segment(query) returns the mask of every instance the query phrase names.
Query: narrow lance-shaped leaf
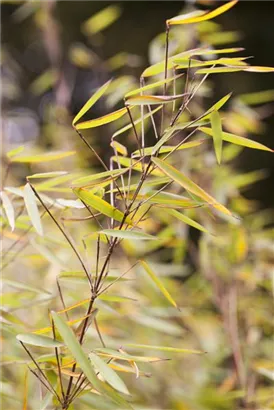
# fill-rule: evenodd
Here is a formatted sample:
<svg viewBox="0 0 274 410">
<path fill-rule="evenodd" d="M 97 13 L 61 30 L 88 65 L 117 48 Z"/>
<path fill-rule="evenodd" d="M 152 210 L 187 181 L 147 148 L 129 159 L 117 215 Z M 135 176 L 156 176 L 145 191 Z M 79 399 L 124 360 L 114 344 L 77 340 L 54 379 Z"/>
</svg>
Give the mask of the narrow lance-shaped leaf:
<svg viewBox="0 0 274 410">
<path fill-rule="evenodd" d="M 142 350 L 145 349 L 163 351 L 173 353 L 177 353 L 196 354 L 202 354 L 206 353 L 206 352 L 194 349 L 189 349 L 179 348 L 167 346 L 160 346 L 146 345 L 140 344 L 128 343 L 124 346 L 135 348 Z"/>
<path fill-rule="evenodd" d="M 2 201 L 3 207 L 8 220 L 10 226 L 12 230 L 13 231 L 15 227 L 15 216 L 14 209 L 12 203 L 10 199 L 6 193 L 2 191 L 0 194 Z"/>
<path fill-rule="evenodd" d="M 109 123 L 114 121 L 120 118 L 127 113 L 127 108 L 123 108 L 116 111 L 103 116 L 102 117 L 90 120 L 76 124 L 75 127 L 78 130 L 95 128 Z"/>
<path fill-rule="evenodd" d="M 202 199 L 210 205 L 216 209 L 227 215 L 231 215 L 231 213 L 226 207 L 219 203 L 212 197 L 184 174 L 180 172 L 172 166 L 163 161 L 158 158 L 151 158 L 155 164 L 167 175 L 182 186 L 184 188 L 195 195 Z"/>
<path fill-rule="evenodd" d="M 198 223 L 185 215 L 175 210 L 171 209 L 172 210 L 166 210 L 169 214 L 175 217 L 188 225 L 193 227 L 203 232 L 208 233 L 208 230 Z"/>
<path fill-rule="evenodd" d="M 93 352 L 89 354 L 89 356 L 90 360 L 92 365 L 93 365 L 95 370 L 100 372 L 101 375 L 105 380 L 107 382 L 115 389 L 124 394 L 130 395 L 129 394 L 129 392 L 125 384 L 122 379 L 118 376 L 116 372 L 107 365 L 107 363 L 94 353 Z"/>
<path fill-rule="evenodd" d="M 211 121 L 212 130 L 212 134 L 214 143 L 214 147 L 217 160 L 218 164 L 222 163 L 221 162 L 222 150 L 222 125 L 220 115 L 218 111 L 213 111 L 210 117 Z"/>
<path fill-rule="evenodd" d="M 46 336 L 37 335 L 35 334 L 30 334 L 26 333 L 24 334 L 20 334 L 16 336 L 17 340 L 29 345 L 42 347 L 47 348 L 53 348 L 62 347 L 63 345 L 64 344 L 56 340 L 54 340 Z"/>
<path fill-rule="evenodd" d="M 174 81 L 181 77 L 182 77 L 183 74 L 181 74 L 162 80 L 156 82 L 134 90 L 132 91 L 131 91 L 125 95 L 125 98 L 127 98 L 137 94 L 140 94 L 148 90 L 162 86 L 163 84 L 167 84 L 172 81 Z"/>
<path fill-rule="evenodd" d="M 273 152 L 273 150 L 258 142 L 251 140 L 247 138 L 235 135 L 230 133 L 224 132 L 222 132 L 222 139 L 225 141 L 238 145 L 250 148 L 255 149 L 266 151 Z M 211 136 L 213 136 L 213 131 L 209 128 L 204 127 L 200 127 L 199 130 Z"/>
<path fill-rule="evenodd" d="M 11 158 L 11 162 L 26 163 L 35 163 L 48 162 L 62 159 L 75 154 L 77 152 L 75 151 L 69 151 L 67 152 L 52 152 L 41 154 L 36 154 L 25 156 L 15 156 Z"/>
<path fill-rule="evenodd" d="M 176 148 L 176 151 L 181 150 L 187 149 L 199 146 L 205 141 L 205 139 L 203 140 L 199 140 L 187 142 Z M 154 146 L 152 147 L 146 147 L 141 153 L 139 152 L 141 151 L 137 150 L 132 153 L 132 157 L 140 157 L 140 155 L 143 155 L 143 151 L 144 151 L 144 155 L 153 155 L 151 154 L 155 151 L 155 147 Z M 160 154 L 168 153 L 175 149 L 175 146 L 162 146 L 159 151 L 159 155 Z"/>
<path fill-rule="evenodd" d="M 170 25 L 175 25 L 188 24 L 197 23 L 209 20 L 218 16 L 224 13 L 234 6 L 238 1 L 239 0 L 234 0 L 229 2 L 228 2 L 212 11 L 207 13 L 202 12 L 200 15 L 194 15 L 185 17 L 184 15 L 175 17 L 171 19 L 167 20 L 167 24 Z"/>
<path fill-rule="evenodd" d="M 161 292 L 165 297 L 174 307 L 178 308 L 176 303 L 170 294 L 164 286 L 163 284 L 150 267 L 145 261 L 141 261 L 141 264 L 147 273 L 150 277 Z"/>
<path fill-rule="evenodd" d="M 111 5 L 98 12 L 83 23 L 83 29 L 84 33 L 88 35 L 92 35 L 97 33 L 103 30 L 113 23 L 114 21 L 118 19 L 121 13 L 121 9 L 119 6 L 115 5 Z"/>
<path fill-rule="evenodd" d="M 21 153 L 24 149 L 24 146 L 21 146 L 17 147 L 7 152 L 6 157 L 7 155 L 7 159 L 8 157 L 9 159 L 16 155 Z"/>
<path fill-rule="evenodd" d="M 186 94 L 181 94 L 179 95 L 170 96 L 166 96 L 160 95 L 162 96 L 150 95 L 146 95 L 133 97 L 129 97 L 125 102 L 126 105 L 152 105 L 163 104 L 168 103 L 180 98 L 184 97 Z"/>
<path fill-rule="evenodd" d="M 30 219 L 35 229 L 39 235 L 43 236 L 43 230 L 40 215 L 35 196 L 30 185 L 30 184 L 27 183 L 24 188 L 23 190 L 24 196 L 24 200 L 27 211 Z"/>
<path fill-rule="evenodd" d="M 158 239 L 157 237 L 150 235 L 146 233 L 135 230 L 123 230 L 109 229 L 105 229 L 99 232 L 99 233 L 114 237 L 123 239 L 136 240 L 154 240 Z"/>
<path fill-rule="evenodd" d="M 94 173 L 94 174 L 78 178 L 77 179 L 72 181 L 72 184 L 75 185 L 85 185 L 89 183 L 90 182 L 97 181 L 106 177 L 109 177 L 113 179 L 127 172 L 127 169 L 122 170 L 120 169 L 115 169 L 113 170 L 107 171 L 99 173 Z"/>
<path fill-rule="evenodd" d="M 104 200 L 84 189 L 80 188 L 73 188 L 73 192 L 82 200 L 88 205 L 105 215 L 118 221 L 120 222 L 124 221 L 132 226 L 133 222 L 130 217 L 128 217 L 124 218 L 124 214 L 119 210 Z"/>
<path fill-rule="evenodd" d="M 27 176 L 28 179 L 32 179 L 49 178 L 53 178 L 65 175 L 68 173 L 65 171 L 50 171 L 52 172 L 39 173 L 33 174 L 29 176 Z"/>
<path fill-rule="evenodd" d="M 112 141 L 110 145 L 119 153 L 124 156 L 127 156 L 128 154 L 127 148 L 123 145 L 120 143 L 116 141 Z"/>
<path fill-rule="evenodd" d="M 105 92 L 109 86 L 111 81 L 110 79 L 108 82 L 107 82 L 95 92 L 92 96 L 81 109 L 78 113 L 74 118 L 72 123 L 73 127 L 79 119 L 94 105 Z"/>
</svg>

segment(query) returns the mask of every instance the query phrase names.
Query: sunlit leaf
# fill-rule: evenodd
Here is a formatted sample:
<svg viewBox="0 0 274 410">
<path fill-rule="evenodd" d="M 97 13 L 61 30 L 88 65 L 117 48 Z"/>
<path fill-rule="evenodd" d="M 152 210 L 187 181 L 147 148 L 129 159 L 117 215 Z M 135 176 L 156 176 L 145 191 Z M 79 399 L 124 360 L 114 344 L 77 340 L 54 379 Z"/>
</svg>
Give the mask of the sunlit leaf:
<svg viewBox="0 0 274 410">
<path fill-rule="evenodd" d="M 245 67 L 245 71 L 252 72 L 257 72 L 261 73 L 274 72 L 274 67 L 258 66 L 250 66 L 246 68 Z"/>
<path fill-rule="evenodd" d="M 62 347 L 63 343 L 45 336 L 38 335 L 29 333 L 24 333 L 26 334 L 20 334 L 16 336 L 17 340 L 18 340 L 26 344 L 42 347 L 49 348 L 53 348 Z"/>
<path fill-rule="evenodd" d="M 24 188 L 23 190 L 24 196 L 24 200 L 27 211 L 30 219 L 35 229 L 39 235 L 43 236 L 43 230 L 39 211 L 38 206 L 36 200 L 36 198 L 30 185 L 27 183 Z"/>
<path fill-rule="evenodd" d="M 225 214 L 230 215 L 232 214 L 228 209 L 218 202 L 206 192 L 185 175 L 170 165 L 163 161 L 158 158 L 152 158 L 153 162 L 167 175 L 182 186 L 184 188 L 195 195 L 202 199 L 210 205 Z"/>
<path fill-rule="evenodd" d="M 72 184 L 75 185 L 86 185 L 90 182 L 96 181 L 106 177 L 112 177 L 113 179 L 127 172 L 127 169 L 122 169 L 124 170 L 119 169 L 116 169 L 112 170 L 99 173 L 94 173 L 94 174 L 83 177 L 81 177 L 77 179 L 72 181 Z"/>
<path fill-rule="evenodd" d="M 98 127 L 107 124 L 116 120 L 120 118 L 127 113 L 127 108 L 123 108 L 116 111 L 98 118 L 79 123 L 75 125 L 76 130 L 88 129 Z"/>
<path fill-rule="evenodd" d="M 127 361 L 142 362 L 147 363 L 160 361 L 166 359 L 162 359 L 157 357 L 150 357 L 134 356 L 124 352 L 120 352 L 113 349 L 105 348 L 96 348 L 95 351 L 99 353 L 101 357 L 102 356 L 108 357 L 120 360 Z"/>
<path fill-rule="evenodd" d="M 167 20 L 167 24 L 170 25 L 175 25 L 188 24 L 197 23 L 209 20 L 218 16 L 219 15 L 224 13 L 234 6 L 238 1 L 239 0 L 233 0 L 219 7 L 214 10 L 207 13 L 203 12 L 200 12 L 200 14 L 185 17 L 184 15 L 178 16 L 171 19 Z"/>
<path fill-rule="evenodd" d="M 74 118 L 72 123 L 73 127 L 79 119 L 96 103 L 105 92 L 109 86 L 111 81 L 110 79 L 108 82 L 107 82 L 95 92 L 92 96 L 85 104 Z"/>
<path fill-rule="evenodd" d="M 128 155 L 128 151 L 126 147 L 120 143 L 116 141 L 112 141 L 110 145 L 111 146 L 116 150 L 116 152 L 120 153 L 121 155 L 126 156 Z"/>
<path fill-rule="evenodd" d="M 247 65 L 243 60 L 247 59 L 249 57 L 236 57 L 234 58 L 221 58 L 213 60 L 205 61 L 195 60 L 191 60 L 191 64 L 189 60 L 177 59 L 174 60 L 174 64 L 176 64 L 176 69 L 180 69 L 189 68 L 189 64 L 191 68 L 207 66 L 219 65 L 232 66 L 247 66 Z"/>
<path fill-rule="evenodd" d="M 155 350 L 168 352 L 173 353 L 177 353 L 196 354 L 202 354 L 207 353 L 199 350 L 191 349 L 178 348 L 166 346 L 157 346 L 138 344 L 130 343 L 126 343 L 125 346 L 130 347 L 135 349 L 136 348 L 141 350 L 144 349 Z"/>
<path fill-rule="evenodd" d="M 151 84 L 149 84 L 140 88 L 134 90 L 127 93 L 125 96 L 126 99 L 134 95 L 143 93 L 144 92 L 151 89 L 159 87 L 172 81 L 176 81 L 178 78 L 182 77 L 182 74 L 180 74 L 166 79 L 165 80 L 161 80 Z"/>
<path fill-rule="evenodd" d="M 238 136 L 230 133 L 222 132 L 222 139 L 225 141 L 238 145 L 254 149 L 273 152 L 273 150 L 260 143 L 251 140 L 247 138 Z M 213 133 L 211 129 L 204 127 L 200 127 L 199 130 L 211 136 L 213 135 Z"/>
<path fill-rule="evenodd" d="M 153 271 L 150 267 L 145 261 L 141 261 L 141 264 L 147 273 L 153 281 L 157 287 L 160 291 L 165 297 L 173 306 L 177 308 L 177 304 L 176 303 L 170 294 L 164 286 L 160 280 Z"/>
<path fill-rule="evenodd" d="M 210 117 L 211 118 L 212 134 L 214 145 L 215 152 L 218 164 L 222 163 L 221 162 L 222 152 L 222 125 L 220 115 L 218 111 L 213 111 Z"/>
<path fill-rule="evenodd" d="M 129 392 L 125 384 L 122 380 L 113 369 L 110 368 L 107 363 L 94 353 L 92 352 L 88 355 L 92 365 L 93 365 L 95 370 L 100 372 L 101 375 L 104 379 L 107 382 L 115 389 L 119 391 L 124 394 L 129 394 Z"/>
<path fill-rule="evenodd" d="M 106 28 L 118 19 L 121 14 L 121 8 L 117 5 L 111 5 L 101 10 L 86 21 L 83 24 L 83 30 L 85 34 L 89 35 L 93 35 L 105 29 Z"/>
<path fill-rule="evenodd" d="M 2 201 L 3 207 L 10 226 L 12 231 L 14 230 L 15 226 L 15 217 L 14 208 L 12 203 L 10 199 L 6 193 L 3 190 L 0 194 Z"/>
<path fill-rule="evenodd" d="M 9 158 L 9 159 L 16 155 L 21 153 L 24 149 L 24 146 L 20 146 L 18 147 L 17 147 L 11 150 L 6 154 L 7 158 Z"/>
<path fill-rule="evenodd" d="M 186 142 L 177 148 L 176 147 L 176 152 L 182 150 L 191 148 L 196 147 L 201 145 L 205 140 L 198 140 L 194 141 Z M 132 153 L 132 157 L 138 157 L 144 153 L 144 155 L 151 155 L 154 153 L 155 149 L 154 145 L 153 147 L 146 147 L 141 153 L 139 152 L 141 151 L 137 150 Z M 162 146 L 159 151 L 159 154 L 162 154 L 172 152 L 170 151 L 174 150 L 175 146 Z"/>
<path fill-rule="evenodd" d="M 29 176 L 26 177 L 29 179 L 50 178 L 54 178 L 62 175 L 66 175 L 68 173 L 65 171 L 50 171 L 52 172 L 39 173 L 33 174 Z"/>
<path fill-rule="evenodd" d="M 198 223 L 192 219 L 181 213 L 175 210 L 171 209 L 172 210 L 166 210 L 169 214 L 175 217 L 188 225 L 193 227 L 203 232 L 208 233 L 208 230 Z"/>
<path fill-rule="evenodd" d="M 188 198 L 175 194 L 167 192 L 158 192 L 154 190 L 152 190 L 144 194 L 137 194 L 136 199 L 141 201 L 146 200 L 150 203 L 151 203 L 159 205 L 163 205 L 164 207 L 181 208 L 192 208 L 196 206 L 196 203 L 192 200 Z M 129 199 L 132 199 L 134 194 L 129 194 Z"/>
<path fill-rule="evenodd" d="M 133 97 L 129 97 L 125 102 L 126 105 L 133 105 L 131 106 L 140 105 L 155 105 L 168 103 L 176 100 L 183 97 L 187 94 L 179 94 L 181 95 L 168 96 L 160 95 L 162 96 L 146 95 Z"/>
<path fill-rule="evenodd" d="M 247 70 L 245 66 L 238 66 L 236 67 L 221 67 L 205 68 L 199 69 L 194 73 L 197 74 L 212 74 L 225 73 L 229 73 L 241 71 L 245 71 Z"/>
<path fill-rule="evenodd" d="M 80 188 L 73 188 L 73 192 L 82 200 L 88 205 L 105 215 L 116 220 L 120 222 L 124 221 L 127 223 L 132 225 L 133 223 L 130 217 L 129 216 L 125 217 L 123 213 L 119 210 L 111 205 L 109 203 L 88 191 L 84 189 Z"/>
<path fill-rule="evenodd" d="M 33 163 L 48 162 L 58 160 L 74 155 L 77 152 L 73 151 L 68 151 L 70 152 L 50 152 L 42 154 L 38 154 L 25 156 L 16 156 L 11 158 L 11 162 L 28 163 Z"/>
<path fill-rule="evenodd" d="M 115 162 L 119 164 L 124 167 L 131 168 L 136 171 L 141 172 L 143 171 L 141 163 L 136 161 L 132 160 L 129 158 L 118 156 L 113 156 L 111 159 Z M 156 169 L 155 169 L 150 173 L 153 175 L 159 176 L 163 176 L 163 174 L 160 170 Z"/>
<path fill-rule="evenodd" d="M 122 230 L 114 229 L 116 230 L 110 229 L 105 229 L 99 232 L 113 237 L 124 239 L 135 240 L 155 240 L 158 238 L 157 237 L 150 235 L 146 233 L 135 230 Z"/>
</svg>

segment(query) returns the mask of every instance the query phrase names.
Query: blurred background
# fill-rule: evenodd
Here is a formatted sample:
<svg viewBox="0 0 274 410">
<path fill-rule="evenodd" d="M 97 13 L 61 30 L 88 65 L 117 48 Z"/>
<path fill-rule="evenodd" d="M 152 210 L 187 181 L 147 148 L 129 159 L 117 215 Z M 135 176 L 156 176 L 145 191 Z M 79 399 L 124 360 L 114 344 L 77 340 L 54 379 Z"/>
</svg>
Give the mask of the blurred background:
<svg viewBox="0 0 274 410">
<path fill-rule="evenodd" d="M 156 36 L 163 32 L 165 20 L 181 12 L 184 6 L 190 7 L 193 2 L 171 1 L 124 1 L 119 3 L 99 1 L 51 1 L 33 2 L 1 1 L 2 42 L 2 78 L 3 96 L 2 107 L 5 145 L 37 142 L 46 146 L 51 143 L 41 131 L 51 106 L 56 102 L 60 110 L 68 110 L 72 115 L 76 113 L 97 87 L 113 76 L 123 75 L 125 90 L 132 82 L 132 76 L 138 77 L 148 64 L 152 49 L 149 45 Z M 231 36 L 231 44 L 235 45 L 236 40 L 246 50 L 245 55 L 253 56 L 252 65 L 274 66 L 273 42 L 274 38 L 273 23 L 274 3 L 270 1 L 242 1 L 228 13 L 220 16 L 218 22 L 223 25 L 224 30 L 235 34 Z M 274 175 L 274 162 L 268 153 L 246 150 L 238 157 L 237 166 L 246 170 L 266 169 L 266 178 L 248 189 L 245 194 L 248 198 L 259 200 L 264 208 L 273 205 L 274 195 L 273 185 Z M 233 73 L 225 76 L 217 76 L 213 77 L 216 100 L 232 90 L 234 95 L 273 88 L 274 84 L 273 75 Z M 260 141 L 273 148 L 273 104 L 263 108 L 264 125 L 260 132 Z M 106 27 L 98 28 L 94 34 L 89 30 L 87 22 L 89 18 L 110 5 L 114 7 L 113 22 L 106 17 Z M 199 1 L 200 7 L 205 7 L 211 1 Z M 104 107 L 99 105 L 98 110 L 104 111 Z"/>
</svg>

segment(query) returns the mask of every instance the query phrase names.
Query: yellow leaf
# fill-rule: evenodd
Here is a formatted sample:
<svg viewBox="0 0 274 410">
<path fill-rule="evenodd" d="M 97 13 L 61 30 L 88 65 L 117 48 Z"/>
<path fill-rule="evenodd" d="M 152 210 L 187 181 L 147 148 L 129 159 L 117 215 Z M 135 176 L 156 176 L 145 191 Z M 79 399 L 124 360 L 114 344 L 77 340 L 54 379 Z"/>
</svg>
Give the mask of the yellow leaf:
<svg viewBox="0 0 274 410">
<path fill-rule="evenodd" d="M 120 118 L 127 113 L 127 108 L 123 108 L 116 111 L 98 118 L 79 123 L 74 127 L 78 130 L 87 129 L 98 127 L 107 124 L 116 120 Z"/>
</svg>

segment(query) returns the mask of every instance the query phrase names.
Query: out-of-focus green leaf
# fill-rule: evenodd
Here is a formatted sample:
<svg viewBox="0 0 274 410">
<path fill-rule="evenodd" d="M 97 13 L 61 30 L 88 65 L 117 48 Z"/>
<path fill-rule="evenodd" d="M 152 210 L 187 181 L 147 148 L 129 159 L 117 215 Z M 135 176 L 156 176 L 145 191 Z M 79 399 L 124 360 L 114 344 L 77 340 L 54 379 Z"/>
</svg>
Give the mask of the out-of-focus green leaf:
<svg viewBox="0 0 274 410">
<path fill-rule="evenodd" d="M 64 344 L 56 340 L 54 340 L 46 336 L 39 335 L 28 333 L 24 333 L 26 334 L 20 334 L 16 336 L 17 340 L 18 340 L 26 344 L 42 347 L 49 348 L 53 348 L 62 347 L 63 345 Z"/>
<path fill-rule="evenodd" d="M 253 105 L 262 104 L 274 101 L 274 90 L 264 90 L 266 91 L 262 91 L 251 93 L 242 94 L 236 97 L 238 98 L 239 100 L 245 104 L 249 105 Z"/>
<path fill-rule="evenodd" d="M 231 215 L 231 213 L 226 207 L 219 203 L 205 191 L 193 182 L 193 181 L 170 165 L 163 161 L 158 158 L 151 158 L 155 164 L 167 175 L 182 186 L 184 188 L 195 195 L 202 199 L 210 205 L 219 211 L 227 215 Z"/>
<path fill-rule="evenodd" d="M 27 176 L 28 179 L 32 179 L 49 178 L 54 178 L 62 175 L 66 175 L 68 173 L 65 171 L 53 171 L 51 172 L 39 173 L 33 174 L 29 176 Z"/>
<path fill-rule="evenodd" d="M 12 203 L 10 199 L 6 193 L 3 190 L 0 194 L 2 200 L 2 204 L 7 218 L 12 231 L 14 230 L 15 226 L 15 217 L 14 208 Z"/>
<path fill-rule="evenodd" d="M 230 133 L 222 132 L 222 139 L 225 141 L 238 145 L 250 148 L 255 149 L 273 152 L 273 150 L 267 147 L 260 143 L 251 140 L 244 137 L 241 137 Z M 204 127 L 200 127 L 199 130 L 211 136 L 213 135 L 213 133 L 211 129 Z"/>
<path fill-rule="evenodd" d="M 80 123 L 76 124 L 75 127 L 77 130 L 88 129 L 98 127 L 107 124 L 116 120 L 120 118 L 127 113 L 127 108 L 123 108 L 116 111 L 98 118 L 90 120 Z"/>
<path fill-rule="evenodd" d="M 75 154 L 77 152 L 73 151 L 69 151 L 67 152 L 51 152 L 42 154 L 38 154 L 25 156 L 16 156 L 11 158 L 11 162 L 28 163 L 33 163 L 48 162 L 62 159 Z"/>
<path fill-rule="evenodd" d="M 130 394 L 125 384 L 122 379 L 118 376 L 116 372 L 107 365 L 104 360 L 102 360 L 99 356 L 92 352 L 88 355 L 93 366 L 95 371 L 98 371 L 105 380 L 107 382 L 115 389 L 124 394 L 128 395 Z"/>
<path fill-rule="evenodd" d="M 203 232 L 208 233 L 208 230 L 198 223 L 185 215 L 175 210 L 171 209 L 172 210 L 166 210 L 169 214 L 175 217 L 188 225 L 189 225 Z"/>
<path fill-rule="evenodd" d="M 115 151 L 119 153 L 124 156 L 127 156 L 128 155 L 128 151 L 126 147 L 120 143 L 116 141 L 112 141 L 110 145 L 111 146 L 115 149 Z"/>
<path fill-rule="evenodd" d="M 35 196 L 30 185 L 27 183 L 24 188 L 23 193 L 24 191 L 24 200 L 27 211 L 30 219 L 35 229 L 39 235 L 43 236 L 43 230 L 40 215 Z"/>
<path fill-rule="evenodd" d="M 21 153 L 24 149 L 24 146 L 20 146 L 18 147 L 17 147 L 11 150 L 6 154 L 7 158 L 9 158 L 9 159 L 16 155 Z"/>
<path fill-rule="evenodd" d="M 198 350 L 192 349 L 188 349 L 180 348 L 165 346 L 157 346 L 138 344 L 131 343 L 127 343 L 124 345 L 130 348 L 131 348 L 143 350 L 144 349 L 155 350 L 168 352 L 173 353 L 177 353 L 196 354 L 205 354 L 206 352 Z"/>
<path fill-rule="evenodd" d="M 7 278 L 1 278 L 2 282 L 8 285 L 17 289 L 25 290 L 36 293 L 40 294 L 43 293 L 47 294 L 51 294 L 51 293 L 43 289 L 42 289 L 28 285 L 22 282 L 15 281 Z"/>
<path fill-rule="evenodd" d="M 93 35 L 103 30 L 109 26 L 113 23 L 120 17 L 121 13 L 121 8 L 117 5 L 111 5 L 101 10 L 97 13 L 84 22 L 82 26 L 83 30 L 84 33 L 88 35 Z"/>
<path fill-rule="evenodd" d="M 122 230 L 114 229 L 116 230 L 110 229 L 105 229 L 101 231 L 98 233 L 106 234 L 106 235 L 114 237 L 123 239 L 136 240 L 155 240 L 158 238 L 157 237 L 150 235 L 146 233 L 135 230 Z"/>
<path fill-rule="evenodd" d="M 79 119 L 94 105 L 105 92 L 109 86 L 111 81 L 110 79 L 108 82 L 107 82 L 95 92 L 92 96 L 85 104 L 74 118 L 72 123 L 73 127 Z"/>
<path fill-rule="evenodd" d="M 212 11 L 205 13 L 207 12 L 196 12 L 196 14 L 189 15 L 183 15 L 177 16 L 171 19 L 167 20 L 167 24 L 170 25 L 175 25 L 188 24 L 197 23 L 209 20 L 218 16 L 219 15 L 224 13 L 234 6 L 238 1 L 239 0 L 235 0 L 228 2 Z"/>
<path fill-rule="evenodd" d="M 211 118 L 212 134 L 214 145 L 215 152 L 218 164 L 222 163 L 221 162 L 222 152 L 222 125 L 220 115 L 218 111 L 213 111 L 210 117 Z"/>
<path fill-rule="evenodd" d="M 124 221 L 132 226 L 133 222 L 129 216 L 125 218 L 123 213 L 119 210 L 111 205 L 109 203 L 88 191 L 84 189 L 80 188 L 73 188 L 73 192 L 82 200 L 88 205 L 105 215 L 118 221 L 120 222 Z"/>
<path fill-rule="evenodd" d="M 160 291 L 165 297 L 174 307 L 178 308 L 177 304 L 176 303 L 170 294 L 164 286 L 163 284 L 150 267 L 145 261 L 141 261 L 141 264 L 147 273 L 153 281 L 157 287 Z"/>
<path fill-rule="evenodd" d="M 32 93 L 38 96 L 42 94 L 55 85 L 56 82 L 58 78 L 58 74 L 56 70 L 50 69 L 45 71 L 34 80 L 30 86 L 30 89 Z"/>
</svg>

